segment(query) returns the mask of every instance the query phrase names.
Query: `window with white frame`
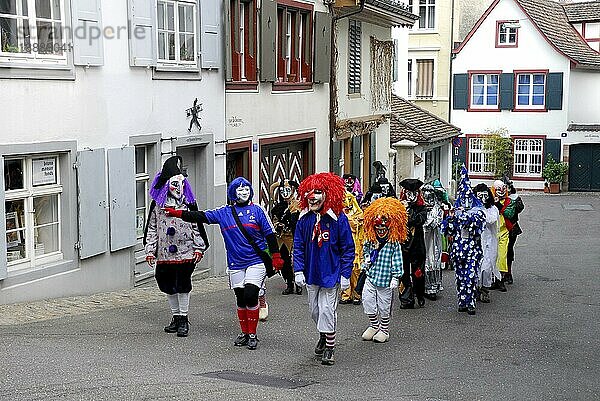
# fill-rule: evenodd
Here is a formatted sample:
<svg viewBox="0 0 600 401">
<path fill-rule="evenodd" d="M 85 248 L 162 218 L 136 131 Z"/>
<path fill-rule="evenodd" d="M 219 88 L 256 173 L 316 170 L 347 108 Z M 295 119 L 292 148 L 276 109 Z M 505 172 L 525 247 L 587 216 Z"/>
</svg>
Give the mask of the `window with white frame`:
<svg viewBox="0 0 600 401">
<path fill-rule="evenodd" d="M 67 61 L 66 53 L 72 50 L 72 46 L 68 46 L 64 39 L 65 23 L 65 0 L 0 0 L 0 61 L 39 62 L 65 65 Z"/>
<path fill-rule="evenodd" d="M 435 0 L 409 0 L 408 4 L 413 14 L 419 15 L 418 29 L 435 29 L 435 10 L 436 4 Z"/>
<path fill-rule="evenodd" d="M 51 262 L 62 259 L 60 202 L 63 190 L 60 180 L 59 155 L 41 155 L 39 156 L 25 156 L 5 159 L 4 164 L 6 237 L 6 250 L 8 265 L 8 272 L 42 265 Z"/>
<path fill-rule="evenodd" d="M 417 69 L 416 82 L 416 97 L 421 98 L 429 98 L 433 97 L 434 91 L 434 59 L 417 59 L 416 62 Z"/>
<path fill-rule="evenodd" d="M 470 107 L 476 109 L 484 109 L 489 108 L 494 109 L 498 109 L 499 93 L 499 74 L 471 74 L 471 92 Z"/>
<path fill-rule="evenodd" d="M 136 234 L 139 241 L 144 237 L 144 229 L 145 221 L 149 204 L 148 200 L 149 182 L 150 176 L 148 170 L 148 145 L 137 145 L 135 148 L 135 161 L 136 183 Z"/>
<path fill-rule="evenodd" d="M 413 67 L 413 63 L 411 59 L 409 59 L 408 62 L 407 70 L 408 72 L 408 96 L 411 97 L 413 96 L 413 90 L 412 92 L 413 82 L 413 73 L 412 71 Z"/>
<path fill-rule="evenodd" d="M 196 2 L 188 0 L 157 0 L 158 59 L 159 63 L 169 65 L 174 65 L 197 66 L 196 52 L 197 12 Z"/>
<path fill-rule="evenodd" d="M 425 152 L 425 181 L 428 182 L 440 178 L 441 151 L 441 147 L 436 147 Z"/>
<path fill-rule="evenodd" d="M 516 109 L 545 109 L 545 83 L 546 73 L 519 73 L 517 76 L 517 96 Z"/>
<path fill-rule="evenodd" d="M 489 151 L 485 151 L 485 138 L 482 137 L 470 138 L 469 141 L 468 157 L 469 161 L 469 173 L 485 174 L 489 174 L 493 173 L 493 167 L 488 158 Z"/>
<path fill-rule="evenodd" d="M 517 47 L 518 29 L 518 21 L 499 21 L 497 31 L 497 40 L 496 44 L 500 47 Z"/>
<path fill-rule="evenodd" d="M 534 176 L 541 177 L 543 156 L 543 139 L 539 138 L 522 138 L 524 139 L 516 138 L 514 140 L 514 162 L 513 171 L 515 176 Z"/>
</svg>

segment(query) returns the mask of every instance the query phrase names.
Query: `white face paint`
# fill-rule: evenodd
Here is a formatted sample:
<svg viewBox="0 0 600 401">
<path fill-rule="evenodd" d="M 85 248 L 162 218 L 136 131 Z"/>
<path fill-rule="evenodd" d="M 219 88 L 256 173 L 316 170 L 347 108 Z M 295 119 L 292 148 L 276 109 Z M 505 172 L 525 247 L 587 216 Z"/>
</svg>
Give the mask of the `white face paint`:
<svg viewBox="0 0 600 401">
<path fill-rule="evenodd" d="M 413 203 L 416 202 L 418 195 L 418 191 L 413 191 L 407 190 L 406 193 L 406 198 L 409 203 Z"/>
<path fill-rule="evenodd" d="M 466 209 L 470 209 L 472 205 L 472 198 L 470 196 L 466 196 L 463 201 L 462 204 L 465 210 Z"/>
<path fill-rule="evenodd" d="M 280 188 L 280 192 L 281 196 L 284 200 L 288 200 L 291 197 L 292 193 L 292 187 L 290 186 L 281 186 Z"/>
<path fill-rule="evenodd" d="M 245 185 L 240 185 L 236 190 L 236 196 L 237 198 L 236 203 L 241 204 L 247 203 L 249 200 L 251 191 L 249 186 Z"/>
<path fill-rule="evenodd" d="M 316 212 L 320 210 L 323 206 L 325 198 L 325 194 L 320 190 L 313 190 L 307 194 L 308 204 L 309 208 L 311 211 Z"/>
<path fill-rule="evenodd" d="M 184 181 L 185 177 L 182 174 L 171 177 L 169 180 L 169 192 L 172 197 L 177 200 L 181 200 L 183 196 L 184 186 Z"/>
<path fill-rule="evenodd" d="M 382 194 L 385 196 L 387 196 L 389 192 L 390 186 L 390 184 L 384 183 L 382 184 L 380 184 L 382 190 Z"/>
<path fill-rule="evenodd" d="M 498 199 L 502 199 L 506 197 L 506 189 L 507 191 L 506 184 L 499 180 L 495 180 L 493 184 L 496 200 Z"/>
</svg>

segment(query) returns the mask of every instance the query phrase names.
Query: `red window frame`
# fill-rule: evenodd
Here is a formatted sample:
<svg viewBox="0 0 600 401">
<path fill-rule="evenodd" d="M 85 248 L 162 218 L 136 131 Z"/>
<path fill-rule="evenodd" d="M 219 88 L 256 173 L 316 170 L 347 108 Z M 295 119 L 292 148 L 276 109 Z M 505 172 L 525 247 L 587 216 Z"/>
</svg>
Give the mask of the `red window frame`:
<svg viewBox="0 0 600 401">
<path fill-rule="evenodd" d="M 513 70 L 514 79 L 513 96 L 513 107 L 512 112 L 547 112 L 547 104 L 546 93 L 544 93 L 544 108 L 527 108 L 519 107 L 518 102 L 518 74 L 545 74 L 544 85 L 544 92 L 546 92 L 548 82 L 548 78 L 549 70 L 545 69 L 546 70 L 539 70 Z"/>
<path fill-rule="evenodd" d="M 502 74 L 502 70 L 468 70 L 468 106 L 467 111 L 472 112 L 500 112 L 500 78 Z M 498 103 L 496 107 L 487 107 L 473 108 L 471 104 L 472 96 L 472 76 L 480 74 L 486 75 L 493 74 L 498 75 Z"/>
<path fill-rule="evenodd" d="M 230 13 L 231 39 L 232 81 L 227 83 L 227 89 L 256 89 L 258 84 L 257 71 L 257 0 L 225 0 L 230 2 Z M 239 24 L 235 23 L 241 14 L 240 9 L 244 7 L 244 39 L 243 60 L 242 54 L 236 46 L 236 39 L 239 34 Z M 245 71 L 245 77 L 242 79 L 242 63 Z"/>
<path fill-rule="evenodd" d="M 485 138 L 490 135 L 484 134 L 466 134 L 466 145 L 465 164 L 469 170 L 469 178 L 488 180 L 493 179 L 494 175 L 493 172 L 485 173 L 475 173 L 471 172 L 470 167 L 470 140 L 473 138 Z M 483 160 L 482 162 L 482 168 L 483 166 Z M 514 165 L 514 160 L 513 163 Z"/>
<path fill-rule="evenodd" d="M 275 90 L 285 90 L 306 89 L 312 87 L 313 71 L 312 67 L 313 53 L 313 32 L 314 6 L 311 4 L 302 3 L 291 0 L 278 0 L 277 15 L 277 81 L 273 85 Z M 291 38 L 291 58 L 290 73 L 287 75 L 285 52 L 284 34 L 287 29 L 287 15 L 288 11 L 292 16 L 291 28 L 292 32 Z M 300 30 L 299 23 L 303 23 L 302 27 L 302 44 L 298 38 L 298 45 L 296 45 L 296 38 Z M 284 26 L 284 20 L 283 16 L 286 16 L 286 26 Z M 301 59 L 295 56 L 302 54 Z M 301 15 L 305 15 L 304 20 Z"/>
<path fill-rule="evenodd" d="M 500 26 L 504 24 L 505 23 L 516 23 L 519 21 L 509 20 L 497 20 L 496 23 L 495 48 L 517 48 L 518 46 L 519 28 L 515 28 L 515 33 L 516 37 L 515 42 L 514 44 L 507 43 L 505 44 L 501 44 L 500 41 Z M 509 35 L 509 33 L 506 34 Z"/>
<path fill-rule="evenodd" d="M 545 164 L 546 158 L 546 145 L 545 141 L 547 137 L 546 135 L 511 135 L 513 155 L 513 161 L 512 165 L 513 173 L 510 178 L 514 181 L 544 181 L 544 178 L 541 177 L 541 174 L 543 174 L 543 168 Z M 515 175 L 514 171 L 515 159 L 515 139 L 542 139 L 542 161 L 541 159 L 542 171 L 539 177 L 529 176 L 519 176 Z"/>
</svg>

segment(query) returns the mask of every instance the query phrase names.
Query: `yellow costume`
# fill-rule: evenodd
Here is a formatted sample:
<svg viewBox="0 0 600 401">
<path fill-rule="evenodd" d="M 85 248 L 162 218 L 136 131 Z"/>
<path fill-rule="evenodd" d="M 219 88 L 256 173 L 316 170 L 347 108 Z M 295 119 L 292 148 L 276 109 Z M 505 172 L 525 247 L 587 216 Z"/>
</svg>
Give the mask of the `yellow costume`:
<svg viewBox="0 0 600 401">
<path fill-rule="evenodd" d="M 341 299 L 341 303 L 348 303 L 353 302 L 356 304 L 360 303 L 361 296 L 354 291 L 361 270 L 362 252 L 362 244 L 364 239 L 363 218 L 363 212 L 359 206 L 355 196 L 349 192 L 346 192 L 344 202 L 344 211 L 349 221 L 355 246 L 355 256 L 352 273 L 350 279 L 350 288 L 342 292 Z"/>
</svg>

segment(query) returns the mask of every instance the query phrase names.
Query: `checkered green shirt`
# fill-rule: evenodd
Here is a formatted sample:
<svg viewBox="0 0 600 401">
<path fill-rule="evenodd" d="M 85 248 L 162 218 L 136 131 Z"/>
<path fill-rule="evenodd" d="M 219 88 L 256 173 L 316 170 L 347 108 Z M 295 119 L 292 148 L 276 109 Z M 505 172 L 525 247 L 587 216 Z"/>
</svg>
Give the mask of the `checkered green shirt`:
<svg viewBox="0 0 600 401">
<path fill-rule="evenodd" d="M 380 250 L 375 261 L 371 261 L 371 266 L 368 271 L 367 276 L 374 285 L 381 287 L 389 287 L 392 277 L 400 278 L 403 273 L 403 265 L 401 245 L 400 243 L 391 243 L 387 242 Z M 365 259 L 369 260 L 370 253 L 378 248 L 378 244 L 369 242 L 368 241 L 363 244 L 363 255 L 365 255 Z M 363 260 L 363 268 L 369 268 Z"/>
</svg>

